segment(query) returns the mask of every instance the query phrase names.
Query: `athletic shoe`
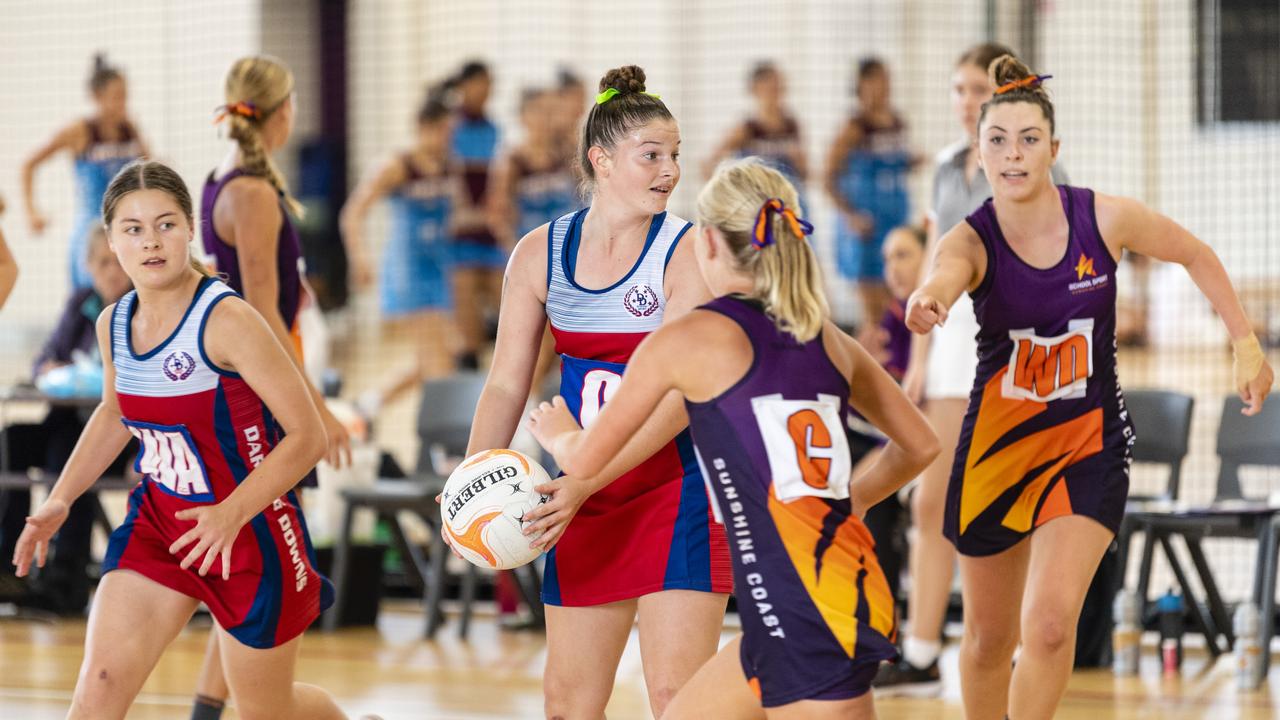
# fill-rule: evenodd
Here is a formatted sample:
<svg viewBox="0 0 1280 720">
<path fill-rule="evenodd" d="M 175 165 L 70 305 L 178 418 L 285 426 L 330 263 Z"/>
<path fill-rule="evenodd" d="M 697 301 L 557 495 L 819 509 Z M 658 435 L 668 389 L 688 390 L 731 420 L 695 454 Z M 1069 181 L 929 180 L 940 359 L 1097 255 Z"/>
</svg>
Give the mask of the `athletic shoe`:
<svg viewBox="0 0 1280 720">
<path fill-rule="evenodd" d="M 937 659 L 926 668 L 919 668 L 902 659 L 896 662 L 882 664 L 873 680 L 872 685 L 878 697 L 914 697 L 918 698 L 935 697 L 941 693 L 942 685 Z"/>
</svg>

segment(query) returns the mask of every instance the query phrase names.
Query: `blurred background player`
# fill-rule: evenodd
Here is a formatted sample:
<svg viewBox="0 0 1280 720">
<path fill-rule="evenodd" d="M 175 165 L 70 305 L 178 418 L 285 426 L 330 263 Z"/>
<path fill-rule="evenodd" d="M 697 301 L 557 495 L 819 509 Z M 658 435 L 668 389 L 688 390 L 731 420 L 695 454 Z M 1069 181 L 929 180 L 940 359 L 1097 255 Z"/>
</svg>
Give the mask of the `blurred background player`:
<svg viewBox="0 0 1280 720">
<path fill-rule="evenodd" d="M 77 189 L 77 213 L 73 222 L 68 254 L 72 289 L 78 290 L 90 286 L 92 282 L 85 263 L 87 238 L 91 227 L 100 218 L 102 197 L 107 185 L 120 169 L 133 160 L 149 155 L 148 150 L 127 110 L 128 90 L 125 77 L 119 69 L 107 64 L 105 54 L 96 54 L 87 86 L 95 108 L 95 115 L 74 121 L 60 130 L 25 161 L 22 170 L 22 194 L 32 234 L 41 235 L 49 221 L 38 208 L 34 190 L 35 172 L 48 159 L 65 150 L 73 155 Z"/>
<path fill-rule="evenodd" d="M 519 114 L 523 135 L 520 142 L 501 154 L 494 167 L 493 186 L 490 196 L 491 207 L 494 215 L 492 223 L 507 246 L 514 246 L 515 241 L 542 225 L 581 207 L 577 179 L 574 173 L 571 157 L 564 156 L 561 139 L 557 134 L 557 113 L 563 111 L 558 106 L 564 102 L 555 92 L 543 88 L 531 87 L 522 92 Z"/>
<path fill-rule="evenodd" d="M 892 299 L 878 323 L 861 334 L 866 351 L 900 384 L 909 364 L 912 334 L 905 324 L 906 300 L 919 284 L 927 235 L 922 227 L 902 226 L 892 230 L 886 237 L 882 250 L 885 282 Z M 901 577 L 908 564 L 910 548 L 908 534 L 910 518 L 906 503 L 907 491 L 914 486 L 910 484 L 869 508 L 862 519 L 875 541 L 876 555 L 895 601 L 904 601 L 906 596 L 902 590 Z M 876 461 L 885 443 L 883 434 L 867 426 L 864 419 L 855 413 L 850 428 L 849 436 L 856 474 Z"/>
<path fill-rule="evenodd" d="M 580 77 L 568 69 L 563 67 L 557 72 L 557 82 L 554 92 L 555 99 L 554 128 L 557 143 L 564 158 L 572 166 L 575 160 L 582 121 L 588 109 L 589 100 L 586 85 Z"/>
<path fill-rule="evenodd" d="M 748 84 L 755 106 L 751 115 L 733 130 L 706 160 L 703 169 L 706 176 L 710 177 L 724 158 L 754 156 L 760 158 L 783 173 L 803 195 L 803 184 L 809 172 L 798 122 L 784 105 L 785 80 L 780 70 L 771 61 L 760 61 L 751 69 Z"/>
<path fill-rule="evenodd" d="M 487 115 L 487 105 L 491 94 L 492 78 L 487 65 L 479 61 L 470 61 L 462 67 L 448 85 L 457 98 L 456 118 L 452 130 L 452 150 L 455 166 L 465 184 L 463 200 L 455 209 L 451 278 L 455 315 L 462 344 L 457 363 L 463 369 L 478 369 L 480 349 L 487 342 L 486 317 L 497 313 L 501 291 L 502 275 L 510 248 L 501 246 L 498 235 L 492 226 L 488 203 L 491 190 L 491 173 L 500 138 L 499 128 Z"/>
<path fill-rule="evenodd" d="M 896 381 L 902 382 L 909 364 L 912 335 L 905 325 L 906 300 L 918 285 L 924 261 L 927 238 L 924 228 L 917 226 L 898 226 L 887 234 L 881 250 L 885 284 L 891 299 L 878 323 L 877 330 L 871 335 L 873 342 L 867 348 Z"/>
<path fill-rule="evenodd" d="M 889 231 L 907 222 L 909 210 L 908 175 L 915 162 L 907 141 L 906 124 L 891 104 L 889 71 L 883 61 L 877 58 L 865 58 L 858 63 L 854 88 L 857 104 L 856 112 L 838 134 L 829 151 L 825 173 L 825 188 L 841 214 L 836 241 L 838 270 L 842 276 L 856 282 L 864 324 L 874 323 L 883 313 L 890 299 L 882 279 L 881 246 Z"/>
<path fill-rule="evenodd" d="M 278 59 L 267 56 L 247 56 L 234 61 L 224 81 L 224 105 L 219 108 L 218 122 L 226 122 L 233 145 L 220 164 L 207 175 L 201 198 L 201 236 L 205 250 L 228 285 L 260 313 L 306 381 L 307 377 L 301 316 L 314 301 L 306 282 L 298 234 L 290 215 L 301 217 L 302 205 L 290 194 L 287 183 L 271 156 L 285 145 L 294 127 L 294 83 L 291 71 Z M 197 685 L 196 720 L 202 720 L 200 706 L 207 706 L 211 714 L 227 696 L 218 655 L 219 634 L 211 635 L 206 660 Z M 350 463 L 350 437 L 347 428 L 333 415 L 314 382 L 306 382 L 323 423 L 328 445 L 327 460 L 337 468 Z M 308 473 L 305 479 L 313 485 L 315 475 Z"/>
<path fill-rule="evenodd" d="M 358 408 L 372 420 L 384 404 L 418 387 L 423 380 L 447 374 L 452 368 L 456 343 L 452 313 L 450 241 L 455 207 L 464 201 L 463 181 L 454 170 L 449 140 L 454 119 L 443 86 L 430 88 L 418 112 L 416 143 L 411 149 L 393 154 L 360 182 L 342 209 L 341 222 L 344 243 L 352 260 L 352 278 L 358 288 L 366 288 L 374 282 L 374 263 L 362 228 L 374 203 L 386 198 L 391 214 L 389 233 L 382 250 L 377 279 L 381 314 L 393 336 L 410 341 L 417 352 L 414 363 L 406 370 L 393 373 L 383 385 L 359 395 Z"/>
</svg>

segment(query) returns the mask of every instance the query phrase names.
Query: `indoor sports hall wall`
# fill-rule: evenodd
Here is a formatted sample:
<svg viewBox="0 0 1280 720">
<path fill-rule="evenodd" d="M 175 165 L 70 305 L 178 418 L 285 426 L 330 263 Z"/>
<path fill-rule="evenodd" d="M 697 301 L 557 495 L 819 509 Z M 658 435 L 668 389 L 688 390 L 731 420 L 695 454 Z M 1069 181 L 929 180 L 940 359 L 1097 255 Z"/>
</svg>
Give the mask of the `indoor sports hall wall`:
<svg viewBox="0 0 1280 720">
<path fill-rule="evenodd" d="M 37 173 L 37 203 L 51 222 L 41 238 L 30 235 L 20 195 L 20 167 L 28 155 L 60 128 L 91 112 L 87 83 L 95 52 L 105 52 L 108 62 L 120 66 L 129 81 L 129 106 L 134 118 L 157 157 L 174 164 L 191 184 L 212 166 L 224 151 L 211 122 L 213 108 L 220 102 L 223 73 L 235 57 L 261 47 L 259 2 L 246 0 L 213 3 L 217 12 L 205 11 L 203 3 L 158 0 L 107 4 L 89 1 L 59 0 L 52 2 L 6 2 L 0 27 L 0 148 L 0 192 L 8 207 L 3 217 L 4 229 L 23 273 L 13 297 L 0 316 L 0 330 L 6 362 L 17 345 L 33 354 L 46 331 L 42 326 L 55 320 L 70 286 L 64 267 L 74 211 L 72 165 L 65 156 L 50 161 Z M 5 366 L 5 380 L 15 368 Z"/>
<path fill-rule="evenodd" d="M 612 66 L 635 63 L 647 70 L 649 91 L 660 93 L 681 124 L 683 177 L 671 209 L 688 218 L 704 175 L 701 166 L 716 144 L 751 108 L 746 76 L 758 60 L 773 59 L 785 74 L 790 108 L 799 121 L 813 172 L 823 167 L 828 146 L 853 108 L 852 88 L 855 65 L 863 56 L 878 55 L 889 63 L 896 103 L 907 119 L 914 148 L 928 157 L 956 137 L 948 96 L 950 68 L 956 57 L 983 35 L 986 20 L 982 1 L 834 2 L 670 2 L 639 5 L 552 0 L 524 4 L 525 12 L 511 12 L 511 4 L 495 0 L 461 3 L 421 3 L 410 0 L 394 0 L 353 5 L 351 81 L 354 105 L 351 157 L 359 172 L 411 137 L 414 113 L 427 84 L 440 81 L 469 58 L 491 61 L 496 72 L 492 110 L 505 131 L 518 131 L 516 107 L 522 87 L 553 84 L 558 69 L 567 68 L 585 80 L 593 94 L 599 77 Z M 820 219 L 817 242 L 830 246 L 835 213 L 815 178 L 806 193 Z M 915 174 L 916 201 L 913 214 L 923 214 L 928 173 Z M 851 321 L 857 313 L 849 298 L 834 298 L 838 311 Z"/>
<path fill-rule="evenodd" d="M 831 259 L 836 212 L 820 187 L 827 149 L 853 110 L 853 70 L 858 59 L 877 54 L 889 66 L 893 99 L 922 163 L 912 177 L 912 217 L 924 216 L 936 153 L 961 136 L 949 99 L 951 66 L 966 47 L 991 38 L 1011 45 L 1051 79 L 1064 165 L 1074 183 L 1141 199 L 1177 220 L 1214 247 L 1236 282 L 1274 363 L 1280 334 L 1280 100 L 1280 26 L 1241 27 L 1233 11 L 1262 4 L 1234 0 L 855 0 L 657 0 L 641 3 L 570 0 L 353 0 L 347 4 L 348 176 L 352 183 L 378 161 L 412 142 L 416 110 L 426 88 L 472 58 L 490 62 L 495 81 L 490 113 L 509 139 L 519 134 L 515 105 L 524 86 L 553 84 L 558 69 L 567 68 L 593 86 L 605 69 L 639 63 L 681 123 L 684 175 L 671 210 L 689 218 L 710 149 L 750 110 L 746 73 L 758 60 L 774 60 L 786 76 L 789 108 L 800 122 L 811 170 L 805 194 L 820 250 Z M 54 129 L 89 110 L 84 87 L 94 51 L 103 50 L 130 78 L 131 110 L 159 158 L 172 162 L 195 189 L 226 149 L 210 121 L 226 68 L 239 55 L 263 50 L 285 57 L 299 78 L 296 146 L 315 133 L 326 58 L 320 56 L 316 2 L 297 0 L 140 1 L 107 5 L 85 0 L 9 0 L 0 25 L 0 188 L 9 208 L 0 220 L 24 272 L 14 298 L 0 315 L 0 384 L 21 378 L 66 295 L 65 254 L 73 197 L 70 163 L 61 158 L 42 169 L 37 186 L 41 206 L 52 222 L 42 239 L 31 238 L 19 194 L 20 162 Z M 1214 440 L 1223 396 L 1230 391 L 1230 359 L 1222 326 L 1180 267 L 1156 265 L 1146 288 L 1126 263 L 1118 280 L 1127 307 L 1147 306 L 1147 346 L 1121 348 L 1121 379 L 1127 388 L 1160 387 L 1194 394 L 1197 401 L 1191 453 L 1184 468 L 1183 498 L 1203 502 L 1214 493 Z M 352 382 L 375 373 L 377 302 L 358 296 L 330 317 L 339 367 Z M 1252 576 L 1252 545 L 1220 541 L 1209 550 L 1230 598 L 1243 595 Z M 1218 121 L 1212 106 L 1238 100 L 1244 86 L 1256 98 L 1262 120 Z M 839 320 L 860 320 L 854 289 L 831 271 L 831 299 Z M 1280 473 L 1255 471 L 1244 474 L 1247 492 L 1280 491 Z M 1242 65 L 1225 62 L 1251 31 L 1265 39 Z M 1161 477 L 1139 467 L 1134 474 L 1134 490 L 1159 490 Z M 367 238 L 383 237 L 382 208 L 372 215 Z M 404 425 L 392 444 L 410 443 L 413 428 Z M 287 149 L 283 165 L 296 167 Z"/>
</svg>

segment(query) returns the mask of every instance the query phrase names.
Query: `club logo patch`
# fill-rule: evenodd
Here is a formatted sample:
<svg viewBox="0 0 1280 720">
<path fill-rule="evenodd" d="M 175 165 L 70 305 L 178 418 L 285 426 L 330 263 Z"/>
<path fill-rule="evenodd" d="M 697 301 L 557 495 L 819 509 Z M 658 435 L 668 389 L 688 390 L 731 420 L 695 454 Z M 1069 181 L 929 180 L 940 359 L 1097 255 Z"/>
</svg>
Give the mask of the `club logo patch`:
<svg viewBox="0 0 1280 720">
<path fill-rule="evenodd" d="M 627 310 L 636 317 L 647 317 L 653 314 L 659 307 L 658 297 L 652 288 L 646 284 L 633 286 L 624 296 L 623 303 Z"/>
<path fill-rule="evenodd" d="M 187 353 L 183 351 L 176 351 L 169 354 L 164 360 L 162 366 L 164 374 L 172 381 L 176 382 L 187 379 L 193 372 L 196 366 L 195 360 Z"/>
<path fill-rule="evenodd" d="M 1100 275 L 1095 271 L 1093 259 L 1082 253 L 1073 269 L 1077 277 L 1077 281 L 1068 283 L 1068 290 L 1073 294 L 1078 294 L 1105 287 L 1109 282 L 1109 276 L 1105 274 Z"/>
<path fill-rule="evenodd" d="M 1075 268 L 1077 275 L 1077 280 L 1083 280 L 1085 275 L 1096 277 L 1097 273 L 1094 269 L 1093 260 L 1082 253 L 1079 258 Z"/>
</svg>

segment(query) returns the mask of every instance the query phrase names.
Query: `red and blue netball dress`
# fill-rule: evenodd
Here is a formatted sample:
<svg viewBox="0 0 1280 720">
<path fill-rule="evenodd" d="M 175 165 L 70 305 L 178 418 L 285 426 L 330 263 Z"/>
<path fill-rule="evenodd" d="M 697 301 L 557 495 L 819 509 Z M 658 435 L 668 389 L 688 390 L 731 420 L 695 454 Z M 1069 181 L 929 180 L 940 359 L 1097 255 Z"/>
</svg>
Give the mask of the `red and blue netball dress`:
<svg viewBox="0 0 1280 720">
<path fill-rule="evenodd" d="M 209 315 L 219 302 L 236 294 L 217 279 L 207 278 L 201 282 L 181 323 L 169 338 L 145 354 L 136 354 L 131 342 L 131 320 L 137 309 L 137 294 L 131 291 L 116 304 L 111 321 L 111 351 L 116 374 L 115 387 L 124 423 L 141 444 L 136 467 L 144 479 L 131 493 L 126 518 L 110 537 L 102 572 L 126 568 L 206 604 L 220 626 L 245 645 L 257 648 L 277 647 L 302 633 L 333 600 L 333 588 L 314 568 L 315 559 L 307 528 L 293 491 L 280 497 L 242 528 L 232 547 L 230 580 L 222 580 L 220 559 L 204 578 L 197 573 L 198 564 L 184 570 L 178 566 L 188 549 L 174 556 L 167 548 L 195 524 L 175 518 L 176 512 L 196 506 L 216 504 L 227 498 L 283 437 L 267 406 L 238 374 L 214 365 L 204 351 L 203 334 Z"/>
<path fill-rule="evenodd" d="M 872 538 L 864 523 L 850 513 L 849 486 L 852 462 L 845 434 L 849 413 L 850 384 L 828 357 L 821 335 L 803 344 L 780 330 L 758 302 L 726 295 L 702 307 L 737 322 L 751 343 L 754 356 L 748 372 L 728 390 L 707 402 L 686 402 L 694 443 L 732 550 L 736 598 L 743 630 L 740 654 L 743 670 L 766 708 L 804 700 L 835 700 L 856 697 L 867 691 L 881 661 L 896 658 L 894 603 L 886 578 L 877 561 Z"/>
<path fill-rule="evenodd" d="M 727 593 L 733 586 L 723 527 L 713 521 L 703 479 L 698 469 L 687 429 L 651 457 L 587 499 L 547 558 L 542 599 L 552 605 L 583 606 L 603 604 L 666 590 L 680 589 Z M 560 393 L 574 417 L 588 427 L 617 388 L 629 359 L 642 339 L 661 325 L 666 302 L 663 292 L 665 269 L 678 243 L 692 225 L 666 212 L 653 216 L 644 248 L 632 269 L 614 285 L 597 291 L 581 287 L 573 278 L 586 208 L 554 220 L 548 231 L 548 284 L 546 309 L 562 369 Z"/>
<path fill-rule="evenodd" d="M 1092 190 L 1057 186 L 1070 227 L 1065 255 L 1053 267 L 1042 269 L 1027 264 L 1010 248 L 1001 231 L 991 199 L 967 218 L 986 248 L 987 264 L 984 279 L 972 295 L 979 326 L 977 376 L 964 422 L 948 489 L 943 531 L 963 555 L 993 555 L 1010 547 L 1051 519 L 1072 514 L 1093 518 L 1115 533 L 1122 519 L 1128 488 L 1128 469 L 1134 434 L 1116 374 L 1115 330 L 1116 264 L 1099 231 Z"/>
</svg>

